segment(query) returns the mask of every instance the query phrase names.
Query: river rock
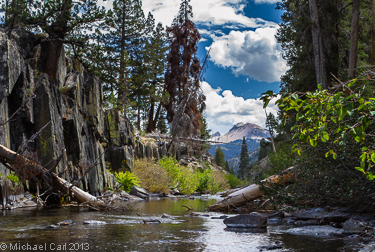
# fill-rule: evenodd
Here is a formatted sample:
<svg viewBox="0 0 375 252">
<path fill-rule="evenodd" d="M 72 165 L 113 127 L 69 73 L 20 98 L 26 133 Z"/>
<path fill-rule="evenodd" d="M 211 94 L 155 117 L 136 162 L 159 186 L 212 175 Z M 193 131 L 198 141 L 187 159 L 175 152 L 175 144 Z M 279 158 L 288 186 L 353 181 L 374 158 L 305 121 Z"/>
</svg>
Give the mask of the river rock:
<svg viewBox="0 0 375 252">
<path fill-rule="evenodd" d="M 63 221 L 56 224 L 60 226 L 65 226 L 73 224 L 73 221 L 71 220 L 67 220 Z"/>
<path fill-rule="evenodd" d="M 354 215 L 353 217 L 346 221 L 343 225 L 344 232 L 348 234 L 353 234 L 365 232 L 369 225 L 372 220 L 373 222 L 374 218 L 372 216 L 368 215 Z"/>
<path fill-rule="evenodd" d="M 145 219 L 143 220 L 144 224 L 159 224 L 162 222 L 160 220 L 156 219 Z"/>
<path fill-rule="evenodd" d="M 295 214 L 294 217 L 296 220 L 300 220 L 304 221 L 312 219 L 322 220 L 320 221 L 326 223 L 335 222 L 343 222 L 347 220 L 351 217 L 352 213 L 350 212 L 339 209 L 331 212 L 327 212 L 325 209 L 321 208 L 314 208 L 309 210 Z"/>
<path fill-rule="evenodd" d="M 103 221 L 91 220 L 86 220 L 88 221 L 84 221 L 83 224 L 88 225 L 100 225 L 107 224 L 107 223 Z"/>
<path fill-rule="evenodd" d="M 372 242 L 372 243 L 365 245 L 361 250 L 360 248 L 359 252 L 374 252 L 375 250 L 375 242 Z"/>
<path fill-rule="evenodd" d="M 171 219 L 172 218 L 169 214 L 165 214 L 165 213 L 160 217 L 162 218 L 166 218 Z"/>
<path fill-rule="evenodd" d="M 336 228 L 329 226 L 325 225 L 323 226 L 309 226 L 294 228 L 287 230 L 285 233 L 294 235 L 309 236 L 325 238 L 332 237 L 342 236 L 343 234 L 343 230 L 341 229 Z"/>
<path fill-rule="evenodd" d="M 150 196 L 150 194 L 143 188 L 135 186 L 133 186 L 130 191 L 129 194 L 132 195 L 143 198 L 149 198 Z"/>
<path fill-rule="evenodd" d="M 249 214 L 245 214 L 239 215 L 232 217 L 227 218 L 224 220 L 224 224 L 229 228 L 261 228 L 266 227 L 267 221 L 267 215 L 262 214 L 258 213 L 253 213 Z"/>
</svg>

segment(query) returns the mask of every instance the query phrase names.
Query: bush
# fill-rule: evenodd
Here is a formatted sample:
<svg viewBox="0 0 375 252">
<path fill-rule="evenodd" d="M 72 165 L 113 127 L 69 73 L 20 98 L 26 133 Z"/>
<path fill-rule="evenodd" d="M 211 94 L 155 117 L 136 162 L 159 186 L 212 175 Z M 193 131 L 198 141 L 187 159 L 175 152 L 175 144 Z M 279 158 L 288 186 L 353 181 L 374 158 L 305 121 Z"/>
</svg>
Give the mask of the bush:
<svg viewBox="0 0 375 252">
<path fill-rule="evenodd" d="M 121 186 L 121 190 L 123 190 L 127 192 L 129 192 L 132 187 L 135 186 L 140 186 L 140 182 L 141 182 L 138 177 L 134 174 L 128 171 L 124 172 L 115 172 L 115 176 L 117 181 Z"/>
<path fill-rule="evenodd" d="M 136 160 L 134 163 L 134 173 L 140 178 L 141 182 L 141 186 L 147 190 L 152 193 L 159 192 L 163 192 L 168 193 L 169 186 L 168 188 L 169 179 L 168 174 L 164 167 L 152 160 L 148 160 L 144 159 L 145 160 Z"/>
<path fill-rule="evenodd" d="M 213 171 L 209 168 L 207 164 L 204 164 L 205 168 L 203 171 L 195 171 L 191 170 L 187 167 L 179 165 L 175 159 L 169 157 L 165 157 L 159 161 L 161 165 L 165 168 L 168 174 L 169 181 L 168 185 L 172 188 L 177 188 L 181 192 L 185 194 L 190 194 L 196 191 L 202 193 L 215 193 L 219 191 L 228 189 L 229 187 L 228 182 L 223 173 L 218 171 Z"/>
<path fill-rule="evenodd" d="M 245 182 L 241 180 L 234 175 L 233 174 L 229 174 L 225 176 L 228 182 L 231 189 L 237 188 L 239 186 L 245 185 Z"/>
</svg>

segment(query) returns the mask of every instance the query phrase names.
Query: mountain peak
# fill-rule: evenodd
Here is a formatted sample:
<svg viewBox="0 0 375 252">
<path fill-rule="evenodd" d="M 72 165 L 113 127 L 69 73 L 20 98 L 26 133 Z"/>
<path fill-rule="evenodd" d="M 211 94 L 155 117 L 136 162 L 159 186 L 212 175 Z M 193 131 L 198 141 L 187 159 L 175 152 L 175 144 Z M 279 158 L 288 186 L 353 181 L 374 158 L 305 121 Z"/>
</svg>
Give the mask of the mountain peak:
<svg viewBox="0 0 375 252">
<path fill-rule="evenodd" d="M 239 123 L 238 123 L 232 127 L 229 131 L 230 132 L 238 129 L 239 128 L 240 128 L 244 126 L 245 126 L 245 124 L 241 122 Z"/>
<path fill-rule="evenodd" d="M 269 132 L 265 129 L 257 125 L 250 123 L 244 123 L 240 122 L 242 123 L 238 123 L 231 128 L 228 133 L 226 133 L 222 135 L 217 136 L 219 135 L 214 134 L 211 139 L 212 140 L 220 142 L 232 142 L 238 140 L 242 140 L 244 136 L 247 139 L 251 139 L 260 141 L 263 138 L 268 138 L 269 136 Z"/>
</svg>

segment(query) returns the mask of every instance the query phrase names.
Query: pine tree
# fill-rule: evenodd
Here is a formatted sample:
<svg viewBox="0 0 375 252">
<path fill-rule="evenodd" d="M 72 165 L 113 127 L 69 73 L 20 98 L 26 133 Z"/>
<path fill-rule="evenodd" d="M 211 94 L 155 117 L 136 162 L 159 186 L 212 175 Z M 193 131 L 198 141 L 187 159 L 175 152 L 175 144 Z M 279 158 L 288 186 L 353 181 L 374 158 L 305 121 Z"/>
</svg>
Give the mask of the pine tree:
<svg viewBox="0 0 375 252">
<path fill-rule="evenodd" d="M 240 158 L 239 169 L 238 173 L 241 178 L 244 178 L 248 169 L 249 165 L 249 155 L 247 146 L 245 137 L 243 137 L 243 140 L 240 154 Z"/>
<path fill-rule="evenodd" d="M 225 167 L 225 156 L 220 146 L 219 145 L 216 149 L 215 157 L 215 161 L 217 165 L 223 168 Z"/>
<path fill-rule="evenodd" d="M 111 56 L 116 62 L 115 69 L 116 79 L 117 109 L 124 111 L 128 102 L 127 98 L 129 94 L 131 74 L 129 70 L 131 64 L 135 65 L 136 58 L 138 57 L 134 55 L 139 51 L 142 46 L 142 37 L 144 32 L 145 22 L 144 14 L 139 0 L 117 0 L 113 2 L 113 10 L 110 14 L 110 18 L 107 22 L 110 32 L 106 37 L 108 51 L 110 52 L 108 56 Z"/>
<path fill-rule="evenodd" d="M 190 0 L 182 0 L 178 16 L 174 20 L 172 27 L 167 27 L 167 33 L 170 37 L 170 51 L 168 55 L 168 63 L 165 78 L 166 88 L 169 94 L 169 102 L 166 106 L 168 123 L 171 123 L 172 139 L 171 143 L 176 139 L 177 135 L 183 134 L 190 137 L 198 135 L 200 130 L 200 121 L 201 113 L 204 109 L 204 103 L 205 97 L 200 89 L 200 82 L 201 66 L 199 61 L 196 56 L 197 52 L 197 44 L 201 37 L 197 29 L 191 19 L 193 15 L 192 8 L 189 4 Z"/>
<path fill-rule="evenodd" d="M 166 54 L 168 50 L 166 43 L 166 39 L 163 27 L 159 22 L 155 29 L 153 29 L 152 34 L 146 43 L 146 49 L 148 57 L 146 61 L 149 66 L 148 73 L 149 78 L 148 83 L 148 90 L 149 94 L 148 97 L 149 110 L 148 119 L 147 132 L 152 132 L 156 128 L 156 124 L 159 119 L 161 115 L 162 106 L 167 103 L 164 79 L 164 75 L 166 64 Z"/>
</svg>

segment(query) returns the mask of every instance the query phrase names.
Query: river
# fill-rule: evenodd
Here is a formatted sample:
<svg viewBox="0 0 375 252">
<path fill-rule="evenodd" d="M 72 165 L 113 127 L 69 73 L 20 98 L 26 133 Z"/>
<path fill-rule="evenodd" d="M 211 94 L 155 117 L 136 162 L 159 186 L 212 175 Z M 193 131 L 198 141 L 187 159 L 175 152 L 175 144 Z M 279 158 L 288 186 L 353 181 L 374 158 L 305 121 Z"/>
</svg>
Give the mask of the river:
<svg viewBox="0 0 375 252">
<path fill-rule="evenodd" d="M 235 252 L 246 251 L 261 251 L 261 246 L 269 246 L 278 244 L 282 247 L 273 251 L 313 252 L 320 251 L 328 252 L 336 250 L 344 245 L 341 240 L 328 240 L 283 234 L 282 230 L 287 227 L 269 227 L 261 233 L 252 233 L 248 230 L 228 231 L 222 220 L 209 217 L 190 217 L 188 210 L 181 205 L 192 207 L 195 212 L 201 212 L 209 205 L 214 203 L 216 199 L 194 199 L 165 198 L 165 199 L 134 203 L 137 210 L 126 212 L 100 212 L 84 210 L 73 207 L 66 207 L 47 209 L 17 209 L 9 211 L 2 211 L 2 217 L 0 217 L 0 251 L 115 251 L 231 251 Z M 47 229 L 48 226 L 65 220 L 72 220 L 74 224 L 53 229 Z M 158 219 L 163 223 L 157 224 L 143 224 L 142 218 L 147 219 Z M 102 221 L 106 223 L 101 225 L 84 225 L 83 221 L 92 220 Z M 171 219 L 161 217 L 163 213 L 171 215 Z M 220 213 L 209 213 L 213 216 L 220 216 Z M 136 212 L 141 216 L 136 216 Z"/>
</svg>

